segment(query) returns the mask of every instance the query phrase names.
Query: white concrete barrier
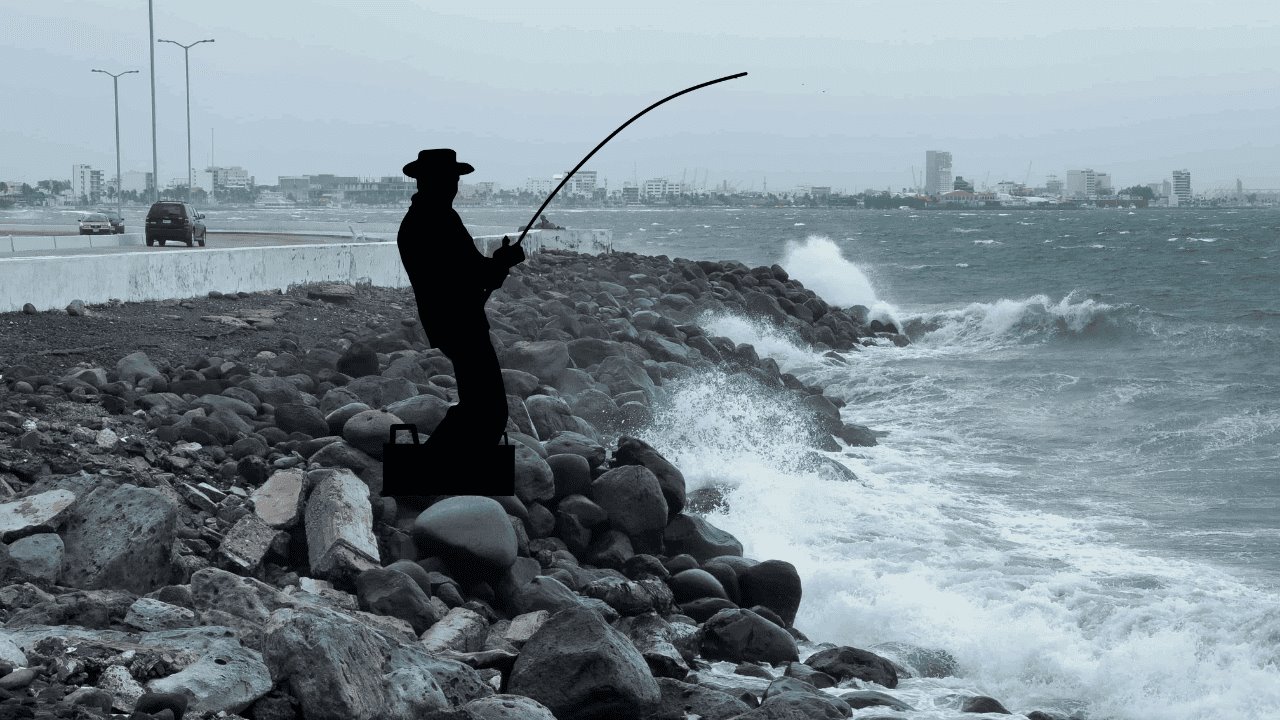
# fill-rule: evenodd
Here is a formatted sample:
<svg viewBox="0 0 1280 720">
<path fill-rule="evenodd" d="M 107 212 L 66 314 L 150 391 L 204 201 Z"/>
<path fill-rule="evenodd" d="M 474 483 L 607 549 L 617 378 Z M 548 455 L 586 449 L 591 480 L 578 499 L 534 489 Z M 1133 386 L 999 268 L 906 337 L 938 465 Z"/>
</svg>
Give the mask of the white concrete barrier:
<svg viewBox="0 0 1280 720">
<path fill-rule="evenodd" d="M 395 243 L 332 244 L 182 250 L 161 252 L 125 252 L 116 254 L 15 257 L 0 259 L 0 312 L 14 312 L 29 302 L 39 310 L 61 309 L 77 298 L 88 304 L 104 303 L 113 298 L 129 302 L 204 296 L 211 290 L 226 292 L 251 292 L 289 288 L 294 285 L 328 281 L 367 283 L 388 287 L 404 287 L 408 284 Z"/>
<path fill-rule="evenodd" d="M 19 311 L 26 302 L 41 310 L 63 309 L 75 298 L 89 304 L 105 303 L 113 298 L 128 302 L 199 297 L 213 290 L 224 292 L 283 290 L 295 285 L 319 282 L 367 283 L 383 287 L 405 287 L 409 285 L 395 242 L 360 242 L 230 248 L 184 248 L 159 252 L 145 250 L 105 254 L 10 257 L 0 258 L 0 312 Z M 549 230 L 530 234 L 525 241 L 527 253 L 534 254 L 547 243 Z M 607 244 L 611 239 L 611 231 L 574 231 L 582 234 L 579 245 L 591 242 Z M 501 242 L 501 235 L 476 237 L 477 245 L 488 254 Z"/>
<path fill-rule="evenodd" d="M 108 235 L 74 235 L 36 236 L 0 235 L 0 255 L 47 250 L 61 250 L 127 246 L 141 246 L 145 244 L 143 233 L 124 233 Z"/>
</svg>

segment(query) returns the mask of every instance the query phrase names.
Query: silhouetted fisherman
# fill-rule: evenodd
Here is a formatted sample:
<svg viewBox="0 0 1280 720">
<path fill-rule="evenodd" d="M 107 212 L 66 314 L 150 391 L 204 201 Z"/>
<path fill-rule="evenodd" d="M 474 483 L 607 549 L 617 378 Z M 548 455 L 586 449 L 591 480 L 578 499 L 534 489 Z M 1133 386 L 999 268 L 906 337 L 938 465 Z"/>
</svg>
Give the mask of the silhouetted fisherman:
<svg viewBox="0 0 1280 720">
<path fill-rule="evenodd" d="M 431 345 L 441 350 L 454 366 L 459 402 L 451 408 L 427 441 L 431 458 L 443 458 L 446 453 L 482 452 L 498 443 L 508 421 L 506 395 L 484 308 L 489 293 L 500 286 L 511 268 L 525 259 L 524 249 L 506 239 L 490 259 L 481 253 L 453 207 L 460 176 L 475 171 L 470 164 L 458 162 L 453 149 L 421 150 L 417 159 L 403 167 L 404 175 L 416 179 L 418 189 L 400 226 L 397 238 L 398 250 L 415 294 L 419 317 Z"/>
</svg>

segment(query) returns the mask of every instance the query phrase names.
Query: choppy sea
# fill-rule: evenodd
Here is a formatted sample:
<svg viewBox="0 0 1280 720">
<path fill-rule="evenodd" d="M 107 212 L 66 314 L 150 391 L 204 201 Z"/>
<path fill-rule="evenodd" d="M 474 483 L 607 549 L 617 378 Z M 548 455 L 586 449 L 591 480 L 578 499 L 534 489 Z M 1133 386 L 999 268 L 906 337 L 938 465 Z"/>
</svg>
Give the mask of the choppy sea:
<svg viewBox="0 0 1280 720">
<path fill-rule="evenodd" d="M 740 316 L 704 317 L 710 330 L 756 346 L 791 372 L 845 400 L 844 419 L 888 432 L 877 446 L 835 454 L 860 480 L 843 483 L 801 464 L 807 433 L 776 399 L 712 373 L 683 383 L 644 435 L 682 469 L 691 486 L 728 486 L 727 504 L 710 519 L 743 540 L 748 556 L 787 559 L 799 568 L 806 591 L 796 625 L 815 639 L 893 652 L 904 643 L 948 652 L 959 664 L 956 678 L 905 680 L 894 693 L 918 709 L 902 717 L 955 718 L 961 694 L 991 694 L 1015 712 L 1043 709 L 1093 718 L 1183 720 L 1280 718 L 1280 209 L 880 211 L 776 209 L 552 210 L 551 219 L 572 227 L 611 228 L 618 250 L 781 266 L 832 304 L 866 306 L 910 335 L 909 347 L 871 346 L 832 362 L 784 334 Z M 400 213 L 385 211 L 231 211 L 224 224 L 244 229 L 271 222 L 393 230 Z M 461 209 L 476 234 L 522 225 L 529 210 Z M 895 714 L 868 708 L 856 716 Z"/>
</svg>

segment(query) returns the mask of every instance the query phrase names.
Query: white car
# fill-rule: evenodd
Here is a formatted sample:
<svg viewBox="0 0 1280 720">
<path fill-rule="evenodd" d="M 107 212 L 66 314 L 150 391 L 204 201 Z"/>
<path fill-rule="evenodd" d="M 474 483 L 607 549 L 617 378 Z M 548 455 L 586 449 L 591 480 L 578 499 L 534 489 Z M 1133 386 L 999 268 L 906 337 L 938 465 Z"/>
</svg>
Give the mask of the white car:
<svg viewBox="0 0 1280 720">
<path fill-rule="evenodd" d="M 98 234 L 111 234 L 115 232 L 110 220 L 105 214 L 95 213 L 91 213 L 82 217 L 79 221 L 79 234 L 83 235 Z"/>
</svg>

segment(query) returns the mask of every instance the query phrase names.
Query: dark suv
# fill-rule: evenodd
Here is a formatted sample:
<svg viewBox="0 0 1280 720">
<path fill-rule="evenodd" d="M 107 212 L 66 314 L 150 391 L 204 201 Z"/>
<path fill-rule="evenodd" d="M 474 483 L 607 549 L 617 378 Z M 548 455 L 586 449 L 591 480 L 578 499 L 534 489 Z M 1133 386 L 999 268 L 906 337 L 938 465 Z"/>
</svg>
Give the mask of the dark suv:
<svg viewBox="0 0 1280 720">
<path fill-rule="evenodd" d="M 178 201 L 162 201 L 153 204 L 147 214 L 145 222 L 145 240 L 148 247 L 158 242 L 160 246 L 165 246 L 167 240 L 183 241 L 189 247 L 196 243 L 205 247 L 206 227 L 201 221 L 205 216 L 197 212 L 187 203 Z"/>
</svg>

